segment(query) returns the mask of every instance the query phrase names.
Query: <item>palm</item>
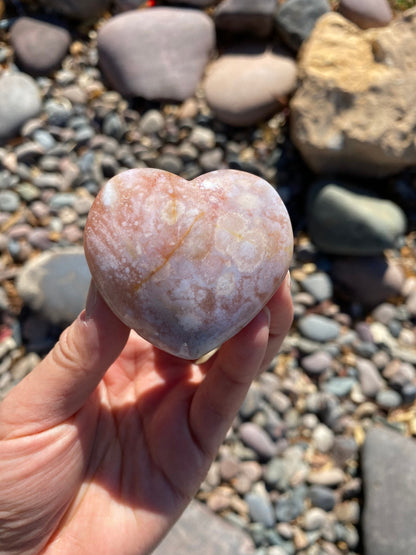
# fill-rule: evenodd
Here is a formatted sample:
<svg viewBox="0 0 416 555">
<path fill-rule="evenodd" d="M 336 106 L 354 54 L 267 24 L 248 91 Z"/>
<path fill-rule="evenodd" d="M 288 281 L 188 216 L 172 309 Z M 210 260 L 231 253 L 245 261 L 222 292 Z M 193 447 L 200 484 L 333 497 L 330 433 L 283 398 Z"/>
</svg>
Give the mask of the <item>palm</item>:
<svg viewBox="0 0 416 555">
<path fill-rule="evenodd" d="M 155 528 L 164 533 L 190 500 L 206 472 L 210 457 L 205 456 L 193 439 L 188 420 L 193 395 L 201 375 L 198 367 L 160 352 L 133 333 L 122 354 L 109 370 L 90 399 L 75 416 L 57 425 L 46 447 L 42 440 L 42 450 L 33 437 L 31 465 L 37 466 L 36 459 L 43 459 L 45 449 L 55 452 L 54 464 L 58 474 L 53 479 L 60 483 L 68 484 L 68 488 L 56 488 L 52 500 L 47 506 L 52 534 L 48 546 L 51 551 L 58 547 L 63 552 L 74 552 L 74 537 L 82 545 L 95 545 L 97 553 L 133 553 L 138 549 L 144 529 Z M 36 500 L 51 488 L 51 476 L 33 473 L 33 486 L 37 491 Z"/>
<path fill-rule="evenodd" d="M 87 320 L 83 314 L 65 331 L 56 347 L 0 404 L 0 553 L 26 555 L 39 553 L 80 554 L 95 552 L 104 555 L 118 553 L 124 555 L 149 553 L 173 524 L 197 490 L 256 373 L 276 352 L 290 324 L 292 313 L 289 289 L 283 286 L 269 303 L 272 316 L 269 328 L 265 313 L 260 314 L 236 336 L 224 345 L 210 361 L 200 366 L 163 353 L 126 328 L 108 309 L 102 299 L 97 298 L 94 317 Z"/>
</svg>

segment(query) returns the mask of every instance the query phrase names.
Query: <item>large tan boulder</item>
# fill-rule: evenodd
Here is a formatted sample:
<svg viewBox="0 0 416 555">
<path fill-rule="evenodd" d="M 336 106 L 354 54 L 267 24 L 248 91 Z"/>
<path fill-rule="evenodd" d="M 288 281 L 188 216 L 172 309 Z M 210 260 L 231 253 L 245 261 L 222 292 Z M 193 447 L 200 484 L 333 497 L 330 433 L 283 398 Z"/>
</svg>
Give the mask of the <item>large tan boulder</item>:
<svg viewBox="0 0 416 555">
<path fill-rule="evenodd" d="M 316 172 L 339 172 L 380 177 L 395 173 L 416 163 L 416 144 L 414 132 L 416 121 L 416 8 L 412 8 L 385 28 L 362 30 L 335 12 L 322 16 L 300 53 L 299 66 L 300 85 L 292 100 L 291 136 L 309 166 Z"/>
</svg>

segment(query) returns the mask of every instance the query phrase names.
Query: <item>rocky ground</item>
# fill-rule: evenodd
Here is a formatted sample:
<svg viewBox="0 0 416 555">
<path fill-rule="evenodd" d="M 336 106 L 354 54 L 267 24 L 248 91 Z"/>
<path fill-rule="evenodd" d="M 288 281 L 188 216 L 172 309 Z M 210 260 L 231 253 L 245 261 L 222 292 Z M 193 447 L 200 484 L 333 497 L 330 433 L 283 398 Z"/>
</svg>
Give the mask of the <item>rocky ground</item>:
<svg viewBox="0 0 416 555">
<path fill-rule="evenodd" d="M 223 166 L 259 174 L 277 188 L 289 209 L 295 234 L 295 250 L 291 271 L 296 320 L 279 356 L 252 387 L 196 498 L 211 512 L 202 514 L 207 523 L 213 512 L 245 534 L 231 542 L 230 528 L 212 527 L 230 541 L 215 553 L 232 553 L 330 555 L 363 553 L 382 555 L 386 553 L 409 554 L 413 545 L 411 464 L 416 450 L 411 437 L 416 435 L 416 337 L 414 329 L 416 313 L 416 274 L 415 245 L 416 199 L 413 167 L 376 183 L 383 186 L 383 203 L 363 206 L 363 219 L 371 221 L 371 231 L 363 227 L 353 241 L 364 249 L 361 253 L 325 251 L 311 240 L 309 186 L 317 180 L 290 140 L 290 108 L 284 108 L 259 124 L 236 128 L 216 118 L 201 87 L 187 101 L 174 103 L 129 99 L 110 88 L 98 65 L 97 26 L 79 25 L 72 27 L 68 53 L 55 73 L 34 78 L 40 93 L 38 115 L 29 118 L 18 133 L 4 140 L 0 150 L 0 393 L 3 397 L 53 345 L 64 325 L 82 308 L 89 277 L 82 253 L 83 230 L 90 205 L 103 182 L 125 168 L 150 166 L 172 171 L 188 179 Z M 3 19 L 0 61 L 5 69 L 13 65 L 14 47 L 9 37 L 10 21 Z M 353 205 L 359 212 L 357 192 L 344 187 L 342 206 Z M 7 94 L 12 97 L 28 85 L 19 81 L 7 85 Z M 321 220 L 311 223 L 316 236 L 326 236 Z M 371 252 L 375 239 L 386 242 L 382 254 Z M 326 237 L 322 244 L 349 244 L 334 233 L 336 240 Z M 18 15 L 21 4 L 13 1 L 7 14 Z M 191 549 L 175 547 L 162 553 L 192 553 Z M 339 215 L 340 228 L 349 219 L 349 210 Z M 376 480 L 385 488 L 373 488 Z M 194 524 L 188 519 L 188 534 Z M 209 538 L 203 548 L 209 553 Z M 387 481 L 393 469 L 394 481 Z"/>
</svg>

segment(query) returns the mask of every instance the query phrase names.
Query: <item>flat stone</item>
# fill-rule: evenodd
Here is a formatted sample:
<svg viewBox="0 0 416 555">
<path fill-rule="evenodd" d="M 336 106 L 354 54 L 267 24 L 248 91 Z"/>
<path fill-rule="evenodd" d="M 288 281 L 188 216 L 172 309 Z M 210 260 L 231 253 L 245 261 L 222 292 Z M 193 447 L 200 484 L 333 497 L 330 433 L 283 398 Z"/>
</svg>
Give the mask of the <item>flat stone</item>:
<svg viewBox="0 0 416 555">
<path fill-rule="evenodd" d="M 328 253 L 342 255 L 356 255 L 367 256 L 380 254 L 386 249 L 395 247 L 399 238 L 404 235 L 407 225 L 405 214 L 398 206 L 391 201 L 376 197 L 369 191 L 343 183 L 325 180 L 320 180 L 312 187 L 308 200 L 308 227 L 311 239 L 320 250 Z"/>
<path fill-rule="evenodd" d="M 20 17 L 12 27 L 11 30 L 10 39 L 16 55 L 18 63 L 22 70 L 32 75 L 46 75 L 58 68 L 60 64 L 67 52 L 71 41 L 71 35 L 65 28 L 40 19 L 25 17 Z"/>
<path fill-rule="evenodd" d="M 0 141 L 4 141 L 17 135 L 24 124 L 30 119 L 38 115 L 41 108 L 41 99 L 39 90 L 35 81 L 29 76 L 23 73 L 8 73 L 4 72 L 0 77 L 0 97 L 2 101 L 0 104 L 0 119 L 1 123 L 0 136 Z"/>
<path fill-rule="evenodd" d="M 17 280 L 17 289 L 25 304 L 51 322 L 59 325 L 71 323 L 78 315 L 84 307 L 91 278 L 82 247 L 77 247 L 46 252 L 32 259 L 23 266 Z"/>
<path fill-rule="evenodd" d="M 301 285 L 304 290 L 312 295 L 317 302 L 321 302 L 331 298 L 333 294 L 333 287 L 332 282 L 330 277 L 327 273 L 321 272 L 317 272 L 307 276 L 302 280 Z"/>
<path fill-rule="evenodd" d="M 356 365 L 358 372 L 361 389 L 365 397 L 375 398 L 383 386 L 384 382 L 376 366 L 372 361 L 360 358 L 357 361 Z"/>
<path fill-rule="evenodd" d="M 325 351 L 317 351 L 302 358 L 300 362 L 302 367 L 309 375 L 314 376 L 319 376 L 331 367 L 332 359 L 331 355 Z"/>
<path fill-rule="evenodd" d="M 237 554 L 246 555 L 254 555 L 255 551 L 254 545 L 249 535 L 239 528 L 227 522 L 216 515 L 199 502 L 193 500 L 182 516 L 161 544 L 153 551 L 153 555 L 170 555 L 174 554 L 187 555 L 233 555 Z"/>
<path fill-rule="evenodd" d="M 387 25 L 393 20 L 393 14 L 389 2 L 386 0 L 340 0 L 338 8 L 339 12 L 345 17 L 363 29 L 374 27 L 382 27 Z"/>
<path fill-rule="evenodd" d="M 219 120 L 234 126 L 245 126 L 254 124 L 272 115 L 282 108 L 288 96 L 295 89 L 297 72 L 295 61 L 290 57 L 279 52 L 265 51 L 261 48 L 245 47 L 239 48 L 236 52 L 230 51 L 221 56 L 208 67 L 204 87 L 208 104 Z"/>
<path fill-rule="evenodd" d="M 308 481 L 310 484 L 323 486 L 334 487 L 338 486 L 345 481 L 345 476 L 342 470 L 336 467 L 331 469 L 325 470 L 321 470 L 311 471 L 308 475 Z"/>
<path fill-rule="evenodd" d="M 315 26 L 317 20 L 324 14 L 331 10 L 330 3 L 326 0 L 287 0 L 280 5 L 276 13 L 276 24 L 280 34 L 288 46 L 294 50 L 297 51 L 301 45 L 309 36 Z"/>
<path fill-rule="evenodd" d="M 164 100 L 183 101 L 193 95 L 198 84 L 215 43 L 214 25 L 211 19 L 203 12 L 178 8 L 159 7 L 150 9 L 123 13 L 112 18 L 98 30 L 98 42 L 99 62 L 102 70 L 110 85 L 124 96 L 131 97 L 143 97 L 149 100 Z"/>
<path fill-rule="evenodd" d="M 310 314 L 300 319 L 298 323 L 298 327 L 301 334 L 308 339 L 315 341 L 324 342 L 330 341 L 335 339 L 339 336 L 340 330 L 339 324 L 335 321 L 327 317 L 317 314 Z"/>
<path fill-rule="evenodd" d="M 240 437 L 245 444 L 256 452 L 262 459 L 270 459 L 277 453 L 277 447 L 275 443 L 263 428 L 252 422 L 242 423 L 240 427 L 239 432 Z"/>
<path fill-rule="evenodd" d="M 416 466 L 416 445 L 414 441 L 388 429 L 372 427 L 368 430 L 362 453 L 361 464 L 363 476 L 364 496 L 364 504 L 362 521 L 363 541 L 366 555 L 408 555 L 416 552 L 416 532 L 414 524 L 416 517 L 416 474 L 410 470 Z"/>
<path fill-rule="evenodd" d="M 276 4 L 275 0 L 258 0 L 254 2 L 251 0 L 223 0 L 216 8 L 214 12 L 214 21 L 217 29 L 233 33 L 237 33 L 252 34 L 259 37 L 267 37 L 272 31 L 274 27 L 274 13 L 276 8 Z"/>
</svg>

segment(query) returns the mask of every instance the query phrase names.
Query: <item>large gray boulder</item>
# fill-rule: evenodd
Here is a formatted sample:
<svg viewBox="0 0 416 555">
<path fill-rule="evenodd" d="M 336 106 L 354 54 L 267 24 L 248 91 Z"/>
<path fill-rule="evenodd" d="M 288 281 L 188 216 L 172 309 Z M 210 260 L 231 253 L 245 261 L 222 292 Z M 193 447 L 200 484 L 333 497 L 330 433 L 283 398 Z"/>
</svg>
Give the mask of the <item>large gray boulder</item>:
<svg viewBox="0 0 416 555">
<path fill-rule="evenodd" d="M 307 213 L 307 220 L 310 237 L 319 249 L 330 254 L 347 255 L 359 255 L 364 256 L 381 254 L 386 249 L 396 247 L 399 239 L 404 235 L 407 225 L 406 217 L 401 209 L 391 201 L 379 198 L 370 191 L 340 181 L 323 179 L 316 182 L 311 189 L 308 200 Z"/>
<path fill-rule="evenodd" d="M 389 175 L 416 164 L 416 142 L 413 137 L 416 124 L 416 78 L 414 56 L 416 48 L 416 7 L 394 20 L 389 26 L 375 29 L 362 30 L 338 13 L 329 13 L 319 19 L 309 39 L 302 48 L 299 63 L 300 85 L 291 102 L 291 137 L 309 166 L 317 173 L 339 172 L 380 177 Z"/>
<path fill-rule="evenodd" d="M 164 100 L 183 101 L 194 94 L 215 43 L 214 25 L 210 17 L 201 11 L 179 8 L 157 7 L 155 8 L 127 12 L 114 17 L 101 27 L 98 33 L 98 42 L 99 62 L 104 75 L 112 87 L 126 97 L 143 97 L 149 100 Z"/>
</svg>

